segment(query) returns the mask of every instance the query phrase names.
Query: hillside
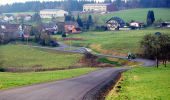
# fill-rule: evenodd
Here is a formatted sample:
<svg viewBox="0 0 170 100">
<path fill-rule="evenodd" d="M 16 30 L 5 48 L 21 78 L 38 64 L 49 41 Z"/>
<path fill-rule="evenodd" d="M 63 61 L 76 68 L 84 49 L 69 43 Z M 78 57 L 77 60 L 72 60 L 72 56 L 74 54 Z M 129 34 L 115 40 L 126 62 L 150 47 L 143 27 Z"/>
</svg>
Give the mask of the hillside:
<svg viewBox="0 0 170 100">
<path fill-rule="evenodd" d="M 170 21 L 170 12 L 169 14 L 170 9 L 168 8 L 136 8 L 138 9 L 133 9 L 125 10 L 117 11 L 110 13 L 101 15 L 97 14 L 99 15 L 93 15 L 93 19 L 94 18 L 98 19 L 98 23 L 101 24 L 105 23 L 108 20 L 113 16 L 117 16 L 123 19 L 127 22 L 131 22 L 129 21 L 134 20 L 145 22 L 146 22 L 146 18 L 148 10 L 153 10 L 155 14 L 155 19 L 157 20 L 161 19 L 165 21 Z"/>
<path fill-rule="evenodd" d="M 96 32 L 85 32 L 81 34 L 71 35 L 68 36 L 71 37 L 76 38 L 80 38 L 83 40 L 73 40 L 70 42 L 69 40 L 68 44 L 70 44 L 70 43 L 75 46 L 83 46 L 88 47 L 94 50 L 94 51 L 102 53 L 107 54 L 119 55 L 119 53 L 123 54 L 127 54 L 130 51 L 136 53 L 140 51 L 139 49 L 140 41 L 143 37 L 144 35 L 149 34 L 154 34 L 155 32 L 159 32 L 163 33 L 170 34 L 170 30 L 168 29 L 148 29 L 146 30 L 138 30 L 120 31 L 114 31 Z"/>
</svg>

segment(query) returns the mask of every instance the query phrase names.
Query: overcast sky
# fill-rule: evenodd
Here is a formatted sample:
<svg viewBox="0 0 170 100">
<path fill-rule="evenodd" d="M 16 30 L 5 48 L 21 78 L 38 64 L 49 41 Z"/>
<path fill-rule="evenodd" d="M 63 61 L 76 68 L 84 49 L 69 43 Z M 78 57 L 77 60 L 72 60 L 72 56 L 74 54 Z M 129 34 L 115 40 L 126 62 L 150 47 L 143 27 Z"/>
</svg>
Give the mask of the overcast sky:
<svg viewBox="0 0 170 100">
<path fill-rule="evenodd" d="M 33 1 L 59 1 L 57 0 L 0 0 L 0 5 L 3 5 L 9 3 L 7 4 L 11 4 L 15 2 L 20 2 Z M 104 1 L 102 0 L 95 0 L 98 1 Z M 60 1 L 61 1 L 62 0 L 60 0 Z"/>
</svg>

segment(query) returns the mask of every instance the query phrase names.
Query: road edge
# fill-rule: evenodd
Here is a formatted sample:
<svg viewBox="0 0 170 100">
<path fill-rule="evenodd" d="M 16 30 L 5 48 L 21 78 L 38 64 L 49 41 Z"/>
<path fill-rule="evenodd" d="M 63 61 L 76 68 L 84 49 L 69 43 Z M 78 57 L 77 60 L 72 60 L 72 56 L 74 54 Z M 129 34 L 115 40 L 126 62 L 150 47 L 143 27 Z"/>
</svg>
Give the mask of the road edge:
<svg viewBox="0 0 170 100">
<path fill-rule="evenodd" d="M 121 73 L 125 72 L 126 71 L 130 69 L 128 68 L 123 69 L 119 70 L 114 73 L 113 72 L 111 76 L 110 74 L 110 77 L 106 80 L 108 81 L 104 81 L 102 82 L 98 85 L 89 91 L 85 94 L 82 100 L 105 100 L 105 96 L 102 96 L 108 91 L 110 87 L 113 87 L 113 85 L 117 85 L 116 84 L 121 77 Z"/>
</svg>

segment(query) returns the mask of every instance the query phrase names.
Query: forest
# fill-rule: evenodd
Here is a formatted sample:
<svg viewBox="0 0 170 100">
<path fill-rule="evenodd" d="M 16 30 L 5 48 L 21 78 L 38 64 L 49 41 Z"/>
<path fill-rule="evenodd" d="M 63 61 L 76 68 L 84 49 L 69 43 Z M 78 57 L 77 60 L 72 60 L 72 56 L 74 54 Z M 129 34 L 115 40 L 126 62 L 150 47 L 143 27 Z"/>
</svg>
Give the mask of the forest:
<svg viewBox="0 0 170 100">
<path fill-rule="evenodd" d="M 46 2 L 34 1 L 22 3 L 17 3 L 2 5 L 0 7 L 0 13 L 18 12 L 23 12 L 32 11 L 37 12 L 43 9 L 63 9 L 70 12 L 71 11 L 82 11 L 83 7 L 84 4 L 91 3 L 98 3 L 100 2 L 96 2 L 95 0 L 88 1 L 90 0 L 65 0 L 63 1 L 50 1 Z M 113 0 L 115 1 L 109 0 L 105 0 L 105 1 L 99 3 L 111 3 L 112 3 L 116 10 L 126 9 L 133 8 L 165 8 L 169 8 L 170 6 L 170 0 L 129 0 L 125 1 L 121 0 Z"/>
</svg>

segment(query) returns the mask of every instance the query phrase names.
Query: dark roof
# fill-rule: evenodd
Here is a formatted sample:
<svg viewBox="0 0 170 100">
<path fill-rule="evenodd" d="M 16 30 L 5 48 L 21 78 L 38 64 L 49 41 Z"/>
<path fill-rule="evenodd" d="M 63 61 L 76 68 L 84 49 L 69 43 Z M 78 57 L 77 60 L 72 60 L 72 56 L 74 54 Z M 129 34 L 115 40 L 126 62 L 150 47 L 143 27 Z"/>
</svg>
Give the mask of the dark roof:
<svg viewBox="0 0 170 100">
<path fill-rule="evenodd" d="M 126 24 L 124 20 L 118 17 L 115 16 L 113 17 L 106 22 L 107 23 L 109 23 L 109 21 L 113 20 L 117 21 L 120 25 L 122 27 L 126 25 L 124 24 Z"/>
</svg>

